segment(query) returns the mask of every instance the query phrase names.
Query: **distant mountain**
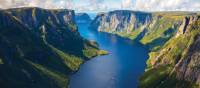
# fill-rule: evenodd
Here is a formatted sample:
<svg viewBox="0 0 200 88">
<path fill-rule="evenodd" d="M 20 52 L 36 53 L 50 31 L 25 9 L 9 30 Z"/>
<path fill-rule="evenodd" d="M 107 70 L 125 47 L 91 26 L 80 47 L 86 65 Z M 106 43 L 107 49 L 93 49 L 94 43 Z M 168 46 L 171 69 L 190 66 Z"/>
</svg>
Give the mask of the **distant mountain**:
<svg viewBox="0 0 200 88">
<path fill-rule="evenodd" d="M 154 13 L 139 12 L 124 10 L 116 10 L 118 11 L 113 11 L 106 13 L 99 13 L 95 19 L 92 22 L 90 27 L 94 30 L 111 33 L 117 34 L 123 37 L 127 37 L 134 40 L 139 42 L 149 47 L 150 51 L 149 58 L 147 62 L 147 68 L 145 72 L 141 78 L 140 77 L 140 82 L 139 87 L 142 88 L 200 88 L 200 70 L 199 66 L 200 62 L 200 54 L 199 50 L 200 41 L 199 43 L 200 27 L 200 17 L 198 14 L 189 12 L 152 12 Z"/>
<path fill-rule="evenodd" d="M 15 9 L 0 10 L 0 82 L 1 88 L 64 88 L 68 87 L 69 80 L 68 75 L 75 71 L 77 71 L 82 63 L 90 58 L 102 53 L 98 48 L 98 45 L 94 42 L 83 39 L 80 35 L 77 30 L 77 26 L 75 23 L 75 14 L 73 10 L 59 9 L 61 10 L 52 10 L 37 8 L 17 8 Z"/>
<path fill-rule="evenodd" d="M 91 22 L 91 20 L 90 16 L 86 13 L 76 13 L 75 19 L 77 23 L 87 23 Z"/>
<path fill-rule="evenodd" d="M 150 47 L 153 47 L 159 45 L 154 42 L 159 42 L 161 45 L 167 41 L 170 37 L 174 35 L 176 31 L 179 27 L 181 24 L 182 20 L 185 15 L 189 15 L 194 13 L 192 13 L 188 14 L 171 12 L 157 12 L 153 13 L 141 12 L 125 10 L 115 10 L 117 11 L 113 11 L 106 13 L 99 13 L 95 19 L 91 22 L 91 26 L 90 26 L 93 30 L 97 30 L 99 31 L 112 33 L 117 34 L 123 37 L 127 37 L 134 40 L 138 40 L 142 43 L 144 44 L 151 45 Z M 179 16 L 175 14 L 182 14 L 182 16 Z"/>
<path fill-rule="evenodd" d="M 150 13 L 141 12 L 137 12 L 126 10 L 115 10 L 117 11 L 113 11 L 106 13 L 99 13 L 96 18 L 95 18 L 91 24 L 91 28 L 92 27 L 98 30 L 99 31 L 114 33 L 119 32 L 130 33 L 135 29 L 137 29 L 141 26 L 139 25 L 144 25 L 151 21 L 151 19 L 152 17 Z"/>
</svg>

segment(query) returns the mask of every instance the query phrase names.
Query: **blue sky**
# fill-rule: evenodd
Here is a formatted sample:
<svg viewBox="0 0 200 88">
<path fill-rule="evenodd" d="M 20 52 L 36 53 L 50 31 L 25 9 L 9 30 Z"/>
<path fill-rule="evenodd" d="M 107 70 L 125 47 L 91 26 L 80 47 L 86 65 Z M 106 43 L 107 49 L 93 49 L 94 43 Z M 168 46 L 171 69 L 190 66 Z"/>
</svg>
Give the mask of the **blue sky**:
<svg viewBox="0 0 200 88">
<path fill-rule="evenodd" d="M 20 7 L 24 7 L 29 6 L 29 7 L 33 6 L 51 9 L 65 8 L 70 9 L 74 9 L 77 11 L 106 11 L 118 9 L 140 10 L 145 11 L 200 11 L 200 0 L 0 0 L 0 8 L 7 8 Z"/>
</svg>

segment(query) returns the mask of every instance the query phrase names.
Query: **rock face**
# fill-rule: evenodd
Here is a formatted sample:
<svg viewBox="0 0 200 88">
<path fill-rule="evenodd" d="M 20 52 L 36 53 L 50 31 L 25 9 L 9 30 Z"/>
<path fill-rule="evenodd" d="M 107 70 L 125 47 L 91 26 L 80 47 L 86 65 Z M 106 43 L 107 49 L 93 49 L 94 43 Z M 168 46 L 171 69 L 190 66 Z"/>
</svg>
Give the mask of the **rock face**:
<svg viewBox="0 0 200 88">
<path fill-rule="evenodd" d="M 92 21 L 90 17 L 87 13 L 76 13 L 75 19 L 77 23 L 88 23 Z"/>
<path fill-rule="evenodd" d="M 198 84 L 199 86 L 200 84 L 200 67 L 199 69 L 200 61 L 200 36 L 198 35 L 194 37 L 194 41 L 193 44 L 191 44 L 189 49 L 188 50 L 187 55 L 184 57 L 181 58 L 183 59 L 179 61 L 176 66 L 174 70 L 174 71 L 177 75 L 177 78 L 181 80 L 185 80 L 194 82 Z"/>
<path fill-rule="evenodd" d="M 181 35 L 179 34 L 184 34 L 186 31 L 187 27 L 190 27 L 188 25 L 192 24 L 197 18 L 193 16 L 189 16 L 191 17 L 186 17 L 184 18 L 182 23 L 178 30 L 176 37 L 177 36 Z"/>
<path fill-rule="evenodd" d="M 91 27 L 98 30 L 98 31 L 109 32 L 111 33 L 116 32 L 124 32 L 129 33 L 135 29 L 137 29 L 142 25 L 148 24 L 151 20 L 151 14 L 149 13 L 141 12 L 137 12 L 122 10 L 116 10 L 118 11 L 114 11 L 107 13 L 100 13 L 91 24 Z"/>
<path fill-rule="evenodd" d="M 200 85 L 200 67 L 199 69 L 200 63 L 200 24 L 199 26 L 200 22 L 200 17 L 194 16 L 196 17 L 192 16 L 188 18 L 192 20 L 189 21 L 189 25 L 187 29 L 186 30 L 186 34 L 181 35 L 184 36 L 190 35 L 191 37 L 191 43 L 189 43 L 187 48 L 185 50 L 185 56 L 180 57 L 180 59 L 176 65 L 174 69 L 175 74 L 176 72 L 176 77 L 181 80 L 191 81 L 196 83 L 196 84 Z"/>
<path fill-rule="evenodd" d="M 155 42 L 159 43 L 160 45 L 164 44 L 167 40 L 175 34 L 176 34 L 176 30 L 178 29 L 181 24 L 182 20 L 183 17 L 181 15 L 180 17 L 177 15 L 176 14 L 172 15 L 169 13 L 155 13 L 137 12 L 125 10 L 116 10 L 118 11 L 113 11 L 106 13 L 99 13 L 96 18 L 92 21 L 90 28 L 93 30 L 97 30 L 99 31 L 112 33 L 117 34 L 123 37 L 127 37 L 131 39 L 140 41 L 141 43 L 150 45 L 150 47 L 157 46 Z"/>
<path fill-rule="evenodd" d="M 198 15 L 194 13 L 190 13 L 172 12 L 169 13 L 165 12 L 145 13 L 141 12 L 125 11 L 111 11 L 113 12 L 99 14 L 91 24 L 91 29 L 95 30 L 117 34 L 121 36 L 130 38 L 138 41 L 148 46 L 151 51 L 149 55 L 150 56 L 147 62 L 147 69 L 143 75 L 140 79 L 140 83 L 139 87 L 142 88 L 199 88 L 200 84 L 200 67 L 199 69 L 200 60 L 199 56 L 200 54 L 199 49 L 200 51 L 200 20 Z"/>
<path fill-rule="evenodd" d="M 77 41 L 80 42 L 83 42 L 83 40 L 80 36 L 77 30 L 77 27 L 75 23 L 75 14 L 73 10 L 45 10 L 38 8 L 21 8 L 19 9 L 9 9 L 5 11 L 7 13 L 14 17 L 14 19 L 15 19 L 25 26 L 32 32 L 34 32 L 35 36 L 40 37 L 42 33 L 44 38 L 45 36 L 45 40 L 52 45 L 53 45 L 60 49 L 64 49 L 66 50 L 64 51 L 69 52 L 74 54 L 79 52 L 79 56 L 80 55 L 82 48 L 83 45 L 76 45 L 78 44 Z M 72 49 L 71 45 L 74 45 L 81 46 L 76 48 L 78 50 L 74 50 L 75 48 Z M 70 39 L 70 37 L 71 37 L 74 39 Z M 75 52 L 70 52 L 72 51 L 77 51 Z M 10 24 L 8 23 L 7 23 L 8 25 Z M 66 47 L 68 49 L 65 49 Z M 67 29 L 69 30 L 64 30 Z M 67 36 L 71 36 L 69 37 Z M 78 43 L 80 44 L 82 43 Z M 69 41 L 71 42 L 68 42 Z"/>
<path fill-rule="evenodd" d="M 141 86 L 142 88 L 146 88 L 148 86 L 152 86 L 152 88 L 156 87 L 161 88 L 165 87 L 166 88 L 180 88 L 178 87 L 185 88 L 199 88 L 200 84 L 200 67 L 199 69 L 200 60 L 199 56 L 200 54 L 199 50 L 200 50 L 199 46 L 200 44 L 200 17 L 195 15 L 196 16 L 188 16 L 183 19 L 183 23 L 180 27 L 176 35 L 169 40 L 160 50 L 153 52 L 150 53 L 150 57 L 148 61 L 147 62 L 148 68 L 147 70 L 141 79 Z M 150 73 L 150 72 L 154 71 L 156 73 L 154 74 L 160 73 L 160 74 L 156 76 Z M 160 70 L 164 68 L 168 68 L 165 70 Z M 149 79 L 149 82 L 144 80 Z M 144 85 L 147 84 L 149 85 Z"/>
<path fill-rule="evenodd" d="M 64 88 L 68 87 L 68 75 L 72 72 L 77 70 L 82 62 L 88 57 L 95 56 L 99 49 L 96 43 L 92 43 L 87 40 L 84 40 L 79 34 L 75 22 L 75 14 L 73 10 L 50 10 L 38 8 L 17 8 L 15 9 L 0 10 L 0 83 L 2 88 Z M 89 55 L 90 52 L 94 53 L 93 55 Z"/>
</svg>

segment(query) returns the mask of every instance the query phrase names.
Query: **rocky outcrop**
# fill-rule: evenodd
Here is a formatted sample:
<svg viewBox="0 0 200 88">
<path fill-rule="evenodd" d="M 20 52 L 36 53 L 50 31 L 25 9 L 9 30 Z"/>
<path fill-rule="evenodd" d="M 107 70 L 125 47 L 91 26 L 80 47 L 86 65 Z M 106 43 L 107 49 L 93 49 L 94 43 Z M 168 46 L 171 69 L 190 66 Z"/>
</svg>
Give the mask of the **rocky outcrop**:
<svg viewBox="0 0 200 88">
<path fill-rule="evenodd" d="M 66 26 L 71 23 L 75 23 L 75 14 L 73 10 L 62 9 L 58 10 L 46 10 L 38 8 L 21 8 L 17 9 L 9 9 L 5 11 L 10 14 L 20 21 L 25 24 L 26 22 L 26 26 L 30 26 L 28 27 L 35 29 L 33 28 L 38 28 L 42 25 L 49 22 L 50 23 L 55 25 L 56 27 L 59 23 L 62 26 Z"/>
<path fill-rule="evenodd" d="M 200 45 L 199 47 L 200 43 L 200 27 L 199 22 L 200 24 L 199 17 L 197 16 L 191 16 L 190 19 L 189 25 L 187 29 L 186 30 L 186 34 L 182 36 L 186 36 L 189 35 L 191 36 L 191 42 L 187 48 L 185 49 L 184 56 L 180 57 L 181 58 L 176 65 L 173 71 L 176 73 L 176 77 L 181 80 L 184 80 L 194 82 L 199 85 L 200 85 L 200 67 L 199 69 L 200 61 Z"/>
<path fill-rule="evenodd" d="M 107 13 L 102 13 L 98 14 L 94 21 L 92 21 L 91 25 L 91 29 L 110 33 L 114 33 L 124 37 L 126 37 L 137 40 L 146 45 L 148 45 L 151 51 L 150 56 L 147 62 L 147 68 L 144 74 L 141 78 L 139 87 L 144 88 L 199 88 L 200 82 L 200 71 L 199 64 L 200 60 L 199 56 L 200 52 L 199 53 L 200 27 L 200 22 L 198 14 L 192 13 L 171 12 L 169 13 L 165 12 L 145 13 L 141 12 L 125 11 L 114 11 Z"/>
<path fill-rule="evenodd" d="M 88 23 L 92 21 L 90 17 L 87 13 L 76 13 L 75 19 L 76 21 L 76 23 Z"/>
<path fill-rule="evenodd" d="M 200 21 L 199 16 L 194 15 L 192 16 L 188 16 L 184 18 L 183 23 L 180 27 L 176 35 L 169 40 L 161 49 L 155 52 L 151 52 L 149 60 L 147 62 L 148 68 L 145 73 L 145 74 L 142 78 L 141 83 L 145 83 L 149 85 L 142 84 L 141 86 L 142 88 L 146 88 L 148 86 L 156 87 L 160 88 L 164 87 L 169 88 L 180 88 L 178 87 L 185 88 L 199 88 L 200 84 L 199 78 L 200 76 L 200 67 L 199 69 L 200 60 L 199 56 L 200 52 L 199 53 L 200 47 L 199 49 L 200 41 Z M 155 75 L 148 73 L 155 70 L 155 74 L 159 73 L 161 74 L 156 76 L 158 77 L 154 79 L 150 77 L 154 76 Z M 144 81 L 149 78 L 152 81 Z M 165 70 L 160 70 L 163 68 L 168 68 Z M 155 80 L 155 79 L 158 79 L 159 80 Z M 184 24 L 184 29 L 183 27 Z"/>
<path fill-rule="evenodd" d="M 97 30 L 99 31 L 117 34 L 123 37 L 127 37 L 134 40 L 141 42 L 141 43 L 150 46 L 148 47 L 153 47 L 158 46 L 157 49 L 160 48 L 159 45 L 162 45 L 174 35 L 176 34 L 176 32 L 181 24 L 182 20 L 183 17 L 184 19 L 184 16 L 179 14 L 173 13 L 172 14 L 163 12 L 157 13 L 137 12 L 125 10 L 115 10 L 117 11 L 113 11 L 106 13 L 99 13 L 96 18 L 92 21 L 90 28 L 93 30 Z"/>
<path fill-rule="evenodd" d="M 177 34 L 176 35 L 177 38 L 180 34 L 184 34 L 186 31 L 187 27 L 190 27 L 188 25 L 192 24 L 197 18 L 193 16 L 188 16 L 190 17 L 186 17 L 184 18 L 182 23 L 178 30 Z"/>
<path fill-rule="evenodd" d="M 151 19 L 151 14 L 149 13 L 142 12 L 138 12 L 122 10 L 118 10 L 116 11 L 112 11 L 108 13 L 102 13 L 98 14 L 96 18 L 95 18 L 91 24 L 91 28 L 93 28 L 99 31 L 114 33 L 115 32 L 122 32 L 131 33 L 131 31 L 132 31 L 139 28 L 141 25 L 145 25 L 149 23 L 150 22 L 152 18 Z"/>
<path fill-rule="evenodd" d="M 75 14 L 73 10 L 68 10 L 64 9 L 58 10 L 50 10 L 38 8 L 16 8 L 14 9 L 0 10 L 0 83 L 2 88 L 64 88 L 68 87 L 69 80 L 68 75 L 72 72 L 78 70 L 79 67 L 87 57 L 91 57 L 97 55 L 99 50 L 97 44 L 89 41 L 82 38 L 78 32 L 75 22 Z M 91 52 L 95 54 L 87 54 Z"/>
<path fill-rule="evenodd" d="M 183 22 L 178 30 L 176 37 L 177 36 L 181 35 L 179 34 L 184 34 L 186 29 L 187 29 L 187 28 L 189 24 L 190 18 L 186 17 L 185 17 L 183 21 Z"/>
<path fill-rule="evenodd" d="M 75 14 L 73 10 L 59 9 L 61 10 L 46 10 L 38 8 L 20 8 L 18 9 L 9 9 L 5 11 L 8 15 L 9 14 L 15 18 L 13 19 L 15 19 L 25 26 L 39 38 L 40 38 L 41 34 L 44 34 L 45 40 L 52 45 L 56 46 L 57 48 L 62 49 L 67 52 L 70 53 L 74 54 L 81 55 L 82 52 L 81 51 L 83 47 L 83 45 L 79 45 L 82 43 L 77 43 L 77 41 L 82 42 L 83 42 L 83 40 L 80 36 L 77 30 L 77 27 L 75 23 Z M 77 50 L 73 50 L 76 49 L 71 48 L 71 45 L 74 45 L 81 46 L 76 48 Z M 69 36 L 73 38 L 73 40 L 68 37 Z M 74 51 L 76 52 L 71 52 Z M 67 29 L 69 30 L 66 30 Z M 43 32 L 45 33 L 42 33 Z M 69 41 L 71 42 L 68 42 Z"/>
<path fill-rule="evenodd" d="M 185 57 L 182 57 L 180 61 L 177 63 L 175 69 L 174 67 L 174 72 L 175 72 L 178 79 L 180 80 L 184 80 L 194 82 L 198 84 L 199 86 L 200 84 L 200 67 L 199 69 L 200 61 L 200 45 L 199 47 L 200 43 L 200 35 L 196 35 L 194 38 L 194 42 L 191 44 Z"/>
</svg>

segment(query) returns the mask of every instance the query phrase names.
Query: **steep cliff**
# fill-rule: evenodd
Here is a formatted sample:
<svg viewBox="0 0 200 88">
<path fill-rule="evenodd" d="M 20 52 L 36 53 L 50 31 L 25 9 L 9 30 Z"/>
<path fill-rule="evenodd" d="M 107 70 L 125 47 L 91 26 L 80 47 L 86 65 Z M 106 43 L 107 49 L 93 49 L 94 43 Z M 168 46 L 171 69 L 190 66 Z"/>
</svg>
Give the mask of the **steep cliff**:
<svg viewBox="0 0 200 88">
<path fill-rule="evenodd" d="M 199 66 L 200 62 L 199 54 L 200 54 L 199 50 L 200 50 L 199 46 L 200 44 L 199 40 L 200 28 L 200 21 L 199 16 L 188 16 L 183 19 L 183 20 L 182 24 L 179 29 L 176 35 L 169 40 L 160 50 L 153 52 L 150 53 L 150 57 L 148 61 L 147 62 L 148 68 L 140 80 L 141 82 L 140 88 L 149 88 L 150 85 L 153 88 L 157 87 L 160 88 L 199 88 L 200 84 L 200 70 Z M 154 72 L 154 74 L 151 73 Z"/>
<path fill-rule="evenodd" d="M 68 75 L 74 71 L 78 70 L 79 66 L 83 63 L 83 61 L 91 57 L 98 55 L 99 53 L 98 45 L 94 42 L 91 42 L 82 38 L 79 34 L 75 22 L 75 14 L 73 10 L 68 10 L 64 9 L 58 10 L 50 10 L 38 8 L 18 8 L 14 9 L 0 10 L 0 83 L 2 88 L 66 88 L 68 85 Z"/>
<path fill-rule="evenodd" d="M 136 41 L 138 41 L 145 45 L 149 46 L 150 51 L 149 56 L 147 63 L 147 68 L 145 72 L 141 77 L 139 87 L 142 88 L 199 88 L 200 84 L 200 70 L 199 66 L 200 62 L 199 53 L 199 45 L 200 24 L 200 20 L 196 13 L 184 12 L 160 12 L 146 13 L 142 12 L 124 11 L 114 11 L 112 12 L 99 14 L 92 23 L 91 26 L 92 29 L 105 32 L 117 34 L 124 37 L 127 37 Z"/>
<path fill-rule="evenodd" d="M 151 14 L 142 12 L 137 12 L 122 10 L 116 10 L 118 11 L 114 11 L 107 13 L 102 13 L 98 14 L 94 21 L 91 23 L 91 27 L 97 29 L 99 31 L 108 32 L 112 33 L 119 32 L 131 33 L 131 31 L 132 31 L 139 28 L 142 25 L 146 25 L 151 19 Z"/>
<path fill-rule="evenodd" d="M 117 11 L 114 11 L 106 13 L 102 13 L 98 14 L 96 18 L 92 21 L 91 26 L 92 29 L 100 31 L 112 33 L 117 34 L 123 37 L 127 37 L 131 39 L 139 41 L 142 43 L 151 47 L 160 48 L 159 44 L 160 45 L 164 44 L 166 41 L 174 35 L 181 24 L 182 20 L 183 17 L 184 19 L 184 15 L 176 14 L 175 13 L 173 14 L 162 12 L 149 13 L 143 12 L 138 12 L 123 10 Z"/>
</svg>

